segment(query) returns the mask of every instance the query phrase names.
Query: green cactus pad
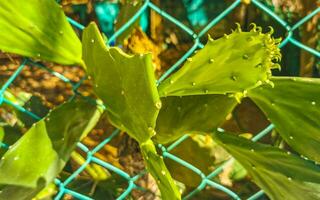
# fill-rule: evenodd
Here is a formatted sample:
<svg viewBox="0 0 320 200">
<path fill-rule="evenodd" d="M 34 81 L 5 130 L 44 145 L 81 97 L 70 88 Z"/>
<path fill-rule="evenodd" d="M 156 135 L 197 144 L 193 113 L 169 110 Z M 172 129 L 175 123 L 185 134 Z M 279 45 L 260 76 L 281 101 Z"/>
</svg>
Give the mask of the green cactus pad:
<svg viewBox="0 0 320 200">
<path fill-rule="evenodd" d="M 272 68 L 280 68 L 279 64 L 275 63 L 281 57 L 279 48 L 277 46 L 281 39 L 275 39 L 271 36 L 272 30 L 268 33 L 261 33 L 261 27 L 254 26 L 250 32 L 242 32 L 240 27 L 230 34 L 216 40 L 209 38 L 208 42 L 203 49 L 199 50 L 194 56 L 189 58 L 183 66 L 175 73 L 159 85 L 159 93 L 161 97 L 166 96 L 181 96 L 207 94 L 232 94 L 238 99 L 245 95 L 247 90 L 258 86 L 264 83 L 268 83 Z"/>
<path fill-rule="evenodd" d="M 87 70 L 89 77 L 94 82 L 94 90 L 97 96 L 102 99 L 106 106 L 107 114 L 113 125 L 122 130 L 127 132 L 130 136 L 141 142 L 146 141 L 155 134 L 154 128 L 157 116 L 161 106 L 161 102 L 157 91 L 155 78 L 152 65 L 151 54 L 136 55 L 132 56 L 126 54 L 120 49 L 116 47 L 106 47 L 97 27 L 93 22 L 83 31 L 83 58 L 87 66 Z"/>
<path fill-rule="evenodd" d="M 174 141 L 180 137 L 185 134 L 196 133 L 210 133 L 218 127 L 224 121 L 226 117 L 233 109 L 237 103 L 234 98 L 231 98 L 225 95 L 216 95 L 200 95 L 176 97 L 175 96 L 162 98 L 162 103 L 163 105 L 158 116 L 156 125 L 156 129 L 157 135 L 153 138 L 158 142 L 164 144 Z"/>
<path fill-rule="evenodd" d="M 67 65 L 82 64 L 81 53 L 81 43 L 79 39 L 68 22 L 63 11 L 57 3 L 53 0 L 23 0 L 12 0 L 0 1 L 0 49 L 5 52 L 13 53 L 25 56 Z"/>
<path fill-rule="evenodd" d="M 213 134 L 213 139 L 230 153 L 247 171 L 254 181 L 268 196 L 270 198 L 274 200 L 284 199 L 288 200 L 307 199 L 320 199 L 320 173 L 319 175 L 320 167 L 293 154 L 272 146 L 258 143 L 241 137 L 235 136 L 229 133 L 223 132 L 217 132 Z"/>
<path fill-rule="evenodd" d="M 72 152 L 81 138 L 85 136 L 95 125 L 100 117 L 101 111 L 93 104 L 83 100 L 74 100 L 60 106 L 49 113 L 47 117 L 34 124 L 4 155 L 1 160 L 0 165 L 0 186 L 1 190 L 0 197 L 1 200 L 13 199 L 26 200 L 32 199 L 35 195 L 47 185 L 50 184 L 63 168 L 68 160 Z"/>
<path fill-rule="evenodd" d="M 87 71 L 94 84 L 94 90 L 97 96 L 104 102 L 109 119 L 113 125 L 122 130 L 127 132 L 128 134 L 139 142 L 142 154 L 147 166 L 148 170 L 155 179 L 161 181 L 157 181 L 163 200 L 180 199 L 180 194 L 171 177 L 163 161 L 157 153 L 154 145 L 150 138 L 156 134 L 154 129 L 157 116 L 161 107 L 161 102 L 157 91 L 155 78 L 152 65 L 151 54 L 147 54 L 131 56 L 127 55 L 120 49 L 116 47 L 107 47 L 102 38 L 96 25 L 92 23 L 84 30 L 83 37 L 83 58 L 87 67 Z"/>
<path fill-rule="evenodd" d="M 270 86 L 263 86 L 248 92 L 248 96 L 257 104 L 275 126 L 276 129 L 284 139 L 291 147 L 302 155 L 318 162 L 320 162 L 320 154 L 319 150 L 320 142 L 320 122 L 319 118 L 320 114 L 320 79 L 288 77 L 275 77 L 270 80 L 274 83 L 274 89 Z"/>
</svg>

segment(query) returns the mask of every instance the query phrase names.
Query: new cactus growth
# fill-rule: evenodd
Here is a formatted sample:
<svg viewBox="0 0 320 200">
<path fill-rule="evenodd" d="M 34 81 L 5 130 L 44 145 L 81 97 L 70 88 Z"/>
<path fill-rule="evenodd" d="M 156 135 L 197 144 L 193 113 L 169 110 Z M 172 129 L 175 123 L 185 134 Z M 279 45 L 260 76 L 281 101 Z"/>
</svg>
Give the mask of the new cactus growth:
<svg viewBox="0 0 320 200">
<path fill-rule="evenodd" d="M 281 56 L 278 46 L 280 39 L 274 39 L 272 36 L 273 31 L 272 27 L 268 33 L 262 33 L 261 27 L 253 26 L 250 32 L 242 32 L 240 26 L 230 34 L 216 40 L 209 37 L 208 41 L 204 48 L 198 51 L 194 56 L 189 58 L 181 69 L 179 70 L 160 84 L 159 89 L 160 96 L 180 96 L 193 95 L 216 94 L 229 94 L 233 95 L 239 99 L 246 94 L 248 90 L 259 86 L 264 83 L 269 83 L 269 79 L 271 75 L 271 69 L 281 67 L 276 63 L 280 60 Z"/>
</svg>

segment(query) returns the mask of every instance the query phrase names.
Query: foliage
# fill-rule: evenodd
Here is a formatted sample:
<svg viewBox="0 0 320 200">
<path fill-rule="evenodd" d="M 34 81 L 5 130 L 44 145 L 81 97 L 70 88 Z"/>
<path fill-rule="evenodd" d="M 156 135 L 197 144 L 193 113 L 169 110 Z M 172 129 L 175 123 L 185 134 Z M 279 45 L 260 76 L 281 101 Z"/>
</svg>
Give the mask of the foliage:
<svg viewBox="0 0 320 200">
<path fill-rule="evenodd" d="M 157 153 L 154 144 L 150 138 L 156 134 L 154 129 L 157 116 L 161 107 L 161 102 L 156 88 L 151 59 L 151 54 L 131 56 L 127 55 L 120 49 L 116 47 L 107 47 L 95 24 L 91 23 L 84 31 L 82 40 L 83 44 L 83 58 L 87 67 L 87 71 L 94 84 L 94 90 L 97 96 L 105 103 L 108 116 L 113 125 L 122 130 L 127 132 L 128 134 L 139 142 L 142 154 L 146 163 L 146 167 L 157 181 L 163 199 L 180 199 L 178 191 L 169 172 L 165 166 L 163 160 Z"/>
<path fill-rule="evenodd" d="M 100 116 L 102 110 L 98 110 L 97 106 L 84 100 L 74 100 L 64 104 L 53 110 L 43 119 L 33 125 L 3 156 L 0 163 L 0 186 L 1 188 L 0 199 L 30 199 L 43 189 L 46 186 L 51 183 L 63 168 L 68 160 L 72 151 L 79 140 L 83 137 L 93 128 Z"/>
<path fill-rule="evenodd" d="M 249 92 L 248 96 L 263 110 L 270 120 L 275 126 L 277 130 L 285 141 L 293 148 L 302 155 L 315 161 L 320 163 L 320 155 L 317 149 L 320 143 L 320 122 L 317 117 L 320 116 L 320 111 L 319 107 L 320 101 L 320 83 L 319 79 L 291 77 L 275 77 L 271 79 L 274 84 L 274 88 L 267 86 L 260 87 Z"/>
<path fill-rule="evenodd" d="M 103 101 L 109 120 L 114 126 L 127 133 L 138 142 L 147 169 L 155 179 L 161 192 L 162 199 L 181 199 L 181 195 L 163 159 L 157 152 L 155 142 L 166 144 L 173 142 L 183 135 L 189 133 L 196 134 L 190 138 L 188 147 L 194 152 L 187 153 L 183 148 L 176 153 L 184 159 L 205 172 L 205 166 L 214 164 L 211 160 L 217 159 L 210 151 L 217 151 L 215 143 L 204 145 L 200 138 L 211 136 L 213 140 L 226 150 L 244 167 L 255 183 L 263 189 L 271 199 L 319 199 L 319 166 L 303 158 L 307 158 L 319 163 L 320 158 L 317 149 L 320 140 L 318 135 L 320 125 L 317 119 L 320 113 L 319 81 L 311 78 L 281 77 L 272 77 L 271 70 L 280 67 L 278 63 L 281 57 L 278 45 L 280 40 L 272 37 L 272 29 L 267 33 L 262 33 L 262 28 L 254 25 L 249 32 L 243 32 L 239 27 L 232 33 L 216 40 L 209 38 L 208 43 L 184 64 L 180 69 L 165 80 L 157 88 L 152 63 L 151 54 L 128 55 L 119 48 L 106 46 L 104 41 L 96 25 L 92 22 L 82 33 L 82 44 L 68 22 L 60 7 L 53 0 L 43 1 L 30 0 L 23 2 L 14 0 L 0 2 L 0 22 L 1 50 L 33 58 L 69 65 L 82 65 L 93 85 L 96 96 Z M 82 99 L 74 99 L 54 109 L 43 119 L 36 122 L 17 114 L 22 123 L 27 127 L 33 124 L 31 128 L 5 152 L 0 163 L 0 199 L 31 199 L 47 186 L 51 186 L 54 179 L 64 167 L 78 142 L 94 127 L 102 112 L 95 103 Z M 277 147 L 252 142 L 227 131 L 222 133 L 216 130 L 235 107 L 245 97 L 249 97 L 262 110 L 291 149 L 287 152 Z M 5 93 L 6 97 L 18 104 L 25 105 L 42 117 L 46 115 L 46 110 L 35 111 L 42 105 L 36 100 L 29 101 L 31 97 L 17 102 L 9 93 Z M 201 180 L 194 180 L 192 176 L 182 177 L 179 167 L 167 161 L 171 172 L 176 173 L 173 177 L 192 187 L 196 186 Z M 6 125 L 0 128 L 0 141 L 13 142 L 20 136 L 8 137 L 9 133 L 17 130 Z M 293 154 L 294 151 L 301 153 L 303 159 Z M 73 153 L 79 160 L 84 161 L 77 154 Z M 194 159 L 192 153 L 198 156 Z M 247 175 L 243 173 L 240 177 Z"/>
<path fill-rule="evenodd" d="M 256 183 L 267 193 L 270 198 L 275 200 L 278 199 L 319 199 L 320 187 L 320 177 L 319 173 L 320 167 L 311 162 L 278 148 L 267 145 L 261 144 L 236 136 L 232 136 L 232 134 L 223 132 L 213 133 L 213 138 L 243 165 Z"/>
<path fill-rule="evenodd" d="M 174 141 L 186 133 L 209 133 L 216 129 L 223 122 L 227 116 L 237 104 L 235 98 L 230 98 L 224 95 L 211 94 L 213 95 L 203 95 L 185 96 L 179 97 L 173 96 L 161 98 L 162 102 L 162 108 L 157 119 L 156 126 L 156 133 L 154 140 L 160 143 L 165 144 L 169 143 Z M 216 113 L 213 115 L 211 114 Z"/>
<path fill-rule="evenodd" d="M 273 30 L 266 34 L 262 34 L 260 28 L 254 25 L 250 32 L 242 32 L 239 27 L 231 34 L 215 40 L 209 37 L 209 40 L 205 47 L 197 52 L 194 56 L 189 58 L 183 67 L 159 85 L 159 92 L 161 96 L 181 96 L 207 94 L 232 94 L 236 95 L 246 93 L 248 89 L 254 88 L 268 81 L 271 74 L 271 69 L 281 67 L 273 61 L 278 61 L 281 57 L 279 48 L 276 45 L 281 41 L 271 37 Z"/>
<path fill-rule="evenodd" d="M 34 0 L 23 1 L 15 0 L 9 1 L 1 1 L 0 4 L 0 49 L 4 51 L 38 59 L 50 61 L 68 65 L 82 64 L 81 55 L 81 43 L 71 26 L 67 21 L 63 11 L 59 5 L 53 0 L 44 1 Z"/>
</svg>

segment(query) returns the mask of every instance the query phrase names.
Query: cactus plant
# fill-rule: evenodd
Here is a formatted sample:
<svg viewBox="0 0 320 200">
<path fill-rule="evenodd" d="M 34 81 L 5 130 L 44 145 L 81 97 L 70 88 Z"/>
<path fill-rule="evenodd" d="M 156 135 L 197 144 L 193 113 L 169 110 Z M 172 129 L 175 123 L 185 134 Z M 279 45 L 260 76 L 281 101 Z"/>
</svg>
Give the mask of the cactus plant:
<svg viewBox="0 0 320 200">
<path fill-rule="evenodd" d="M 320 163 L 320 154 L 317 149 L 320 144 L 320 122 L 318 119 L 320 112 L 319 106 L 320 102 L 320 83 L 319 79 L 309 78 L 287 77 L 274 77 L 270 80 L 274 83 L 274 88 L 267 86 L 257 88 L 248 92 L 248 96 L 257 104 L 275 126 L 276 129 L 288 144 L 302 155 Z"/>
<path fill-rule="evenodd" d="M 231 98 L 235 98 L 240 104 L 242 98 L 248 95 L 275 125 L 280 134 L 292 148 L 302 154 L 303 159 L 309 158 L 318 162 L 317 146 L 318 142 L 319 124 L 317 120 L 319 113 L 318 101 L 319 83 L 318 79 L 292 77 L 286 78 L 280 78 L 272 77 L 270 73 L 272 68 L 279 68 L 278 64 L 272 63 L 281 58 L 277 45 L 279 41 L 272 38 L 269 33 L 265 35 L 258 30 L 255 34 L 269 39 L 258 41 L 252 49 L 257 48 L 251 57 L 247 54 L 248 44 L 240 40 L 229 42 L 235 35 L 240 38 L 247 35 L 239 30 L 223 39 L 218 39 L 216 46 L 207 45 L 193 57 L 179 70 L 159 85 L 159 92 L 161 96 L 181 96 L 176 98 L 196 97 L 203 98 L 209 94 L 221 95 L 226 93 Z M 316 174 L 319 170 L 318 166 L 277 148 L 251 142 L 231 135 L 227 133 L 214 133 L 213 138 L 243 165 L 256 183 L 266 192 L 271 199 L 299 199 L 303 198 L 314 199 L 319 199 L 319 178 Z M 178 121 L 176 129 L 190 126 L 190 122 L 196 118 L 202 118 L 202 113 L 193 117 L 187 114 L 176 117 Z M 223 59 L 232 62 L 236 59 L 242 66 L 243 62 L 237 60 L 243 54 L 243 58 L 248 63 L 242 67 L 236 77 L 231 76 L 237 68 L 236 64 L 222 63 Z M 213 66 L 214 60 L 209 61 L 215 53 L 219 62 Z M 199 105 L 191 107 L 188 113 L 196 112 Z M 201 125 L 192 130 L 201 133 L 203 129 Z M 232 109 L 232 106 L 224 105 L 222 110 Z M 158 131 L 156 138 L 161 138 L 162 131 Z M 211 118 L 203 118 L 204 125 Z M 223 40 L 225 49 L 219 48 Z M 239 45 L 239 48 L 232 49 L 233 45 Z M 267 57 L 261 56 L 263 51 Z M 227 56 L 219 59 L 219 55 Z M 258 72 L 256 68 L 263 68 Z M 167 130 L 164 136 L 169 135 Z M 257 54 L 259 62 L 255 59 Z M 255 26 L 250 33 L 254 32 Z M 171 134 L 175 133 L 173 128 Z M 303 172 L 305 168 L 309 169 Z"/>
<path fill-rule="evenodd" d="M 14 0 L 0 2 L 0 49 L 7 52 L 15 53 L 25 56 L 67 65 L 80 64 L 86 69 L 89 78 L 94 84 L 94 92 L 104 103 L 106 112 L 111 123 L 138 141 L 147 169 L 156 180 L 160 190 L 162 199 L 181 199 L 181 196 L 162 158 L 157 152 L 153 141 L 168 144 L 186 133 L 201 134 L 212 134 L 212 138 L 238 160 L 257 183 L 271 199 L 319 199 L 319 166 L 275 147 L 251 142 L 245 139 L 233 136 L 227 132 L 220 133 L 216 130 L 245 95 L 252 99 L 273 123 L 280 134 L 292 149 L 313 160 L 319 162 L 320 158 L 317 149 L 319 142 L 319 126 L 318 118 L 320 101 L 318 93 L 319 81 L 314 79 L 300 78 L 277 78 L 271 76 L 271 69 L 280 68 L 278 62 L 281 57 L 278 45 L 280 40 L 272 37 L 272 29 L 267 33 L 262 33 L 262 29 L 254 25 L 249 32 L 243 32 L 239 26 L 233 33 L 216 40 L 209 37 L 208 43 L 184 64 L 178 71 L 162 82 L 157 89 L 150 54 L 127 55 L 119 48 L 106 46 L 96 25 L 92 23 L 83 31 L 82 46 L 77 36 L 68 23 L 61 9 L 53 0 L 40 1 L 36 0 L 21 1 Z M 57 108 L 32 126 L 4 155 L 0 163 L 0 199 L 31 199 L 46 186 L 48 186 L 63 168 L 76 144 L 96 123 L 101 113 L 97 106 L 83 100 L 73 100 Z M 5 128 L 0 128 L 0 140 L 4 140 Z M 29 159 L 32 155 L 37 155 L 37 159 Z M 192 157 L 183 157 L 191 162 Z M 188 184 L 194 186 L 191 179 Z M 180 180 L 184 179 L 180 176 L 176 176 Z M 10 17 L 15 13 L 15 18 Z"/>
<path fill-rule="evenodd" d="M 81 43 L 79 39 L 68 22 L 61 7 L 53 0 L 42 1 L 36 0 L 21 1 L 17 0 L 10 1 L 0 1 L 0 49 L 6 52 L 14 53 L 33 58 L 54 62 L 67 65 L 73 65 L 78 64 L 82 65 L 81 52 Z"/>
<path fill-rule="evenodd" d="M 159 92 L 160 96 L 181 96 L 192 95 L 215 94 L 228 94 L 235 95 L 236 97 L 245 95 L 248 90 L 259 86 L 265 82 L 269 83 L 269 79 L 271 75 L 271 69 L 281 67 L 276 62 L 280 60 L 281 56 L 280 51 L 277 45 L 281 39 L 274 39 L 271 35 L 273 32 L 272 27 L 269 33 L 265 34 L 261 34 L 261 28 L 254 25 L 250 32 L 242 32 L 238 24 L 238 28 L 232 33 L 216 40 L 209 37 L 208 43 L 192 57 L 188 58 L 183 67 L 159 85 Z"/>
<path fill-rule="evenodd" d="M 155 77 L 153 73 L 153 69 L 150 54 L 130 56 L 126 54 L 120 49 L 116 47 L 107 47 L 104 42 L 95 23 L 91 23 L 84 31 L 82 40 L 83 44 L 83 56 L 89 77 L 94 82 L 94 90 L 97 96 L 102 99 L 106 106 L 106 111 L 110 121 L 113 125 L 122 130 L 127 132 L 128 134 L 139 142 L 140 148 L 148 170 L 157 181 L 163 199 L 180 199 L 180 195 L 164 163 L 162 158 L 158 155 L 151 137 L 155 135 L 155 125 L 157 116 L 161 107 L 161 102 L 157 91 Z"/>
<path fill-rule="evenodd" d="M 32 126 L 3 156 L 0 163 L 0 186 L 1 190 L 0 197 L 1 200 L 10 199 L 19 199 L 24 200 L 31 199 L 46 186 L 51 183 L 63 168 L 68 160 L 78 141 L 88 133 L 93 128 L 100 116 L 101 110 L 95 105 L 84 100 L 74 100 L 64 104 L 53 110 L 43 119 Z M 35 159 L 29 159 L 36 155 Z"/>
<path fill-rule="evenodd" d="M 218 132 L 213 133 L 213 139 L 224 148 L 246 168 L 248 172 L 256 183 L 260 186 L 267 195 L 273 200 L 280 199 L 296 200 L 297 199 L 319 199 L 320 187 L 320 177 L 319 173 L 320 167 L 290 152 L 288 152 L 272 146 L 253 142 L 247 139 L 235 136 L 229 133 L 216 131 Z"/>
<path fill-rule="evenodd" d="M 216 41 L 216 45 L 209 43 L 191 59 L 177 72 L 160 84 L 158 89 L 161 96 L 166 96 L 161 99 L 163 104 L 161 109 L 161 102 L 155 88 L 155 82 L 150 60 L 147 56 L 128 56 L 116 48 L 106 47 L 95 25 L 91 24 L 85 31 L 83 36 L 84 58 L 89 76 L 95 84 L 95 93 L 105 102 L 110 120 L 115 126 L 125 131 L 140 143 L 142 154 L 146 161 L 147 168 L 155 178 L 160 179 L 159 186 L 163 199 L 180 198 L 172 180 L 163 162 L 156 153 L 151 137 L 155 135 L 154 140 L 163 143 L 170 143 L 186 133 L 209 133 L 214 131 L 246 94 L 255 101 L 264 111 L 265 107 L 258 101 L 263 98 L 274 97 L 271 93 L 280 93 L 284 91 L 286 84 L 281 85 L 281 81 L 271 77 L 271 69 L 280 67 L 273 61 L 278 61 L 281 57 L 277 45 L 279 40 L 271 38 L 271 33 L 262 34 L 259 28 L 254 27 L 250 32 L 242 32 L 238 30 L 230 35 Z M 283 193 L 275 195 L 273 190 L 267 190 L 269 186 L 260 180 L 260 174 L 256 175 L 251 168 L 245 167 L 254 176 L 254 180 L 273 198 L 282 197 Z M 285 154 L 285 158 L 304 167 L 304 161 L 296 161 L 296 157 Z M 225 45 L 226 58 L 220 56 L 222 45 Z M 270 168 L 263 163 L 260 165 L 273 173 L 277 169 Z M 309 89 L 305 92 L 310 96 L 315 94 L 316 90 Z M 236 158 L 243 159 L 239 161 L 247 166 L 245 157 L 238 157 L 233 154 Z M 287 172 L 279 170 L 281 181 Z M 216 55 L 218 63 L 213 64 L 215 60 L 211 61 L 212 55 Z M 275 152 L 276 157 L 279 150 L 270 148 L 266 151 Z M 266 92 L 266 96 L 261 92 L 270 87 L 270 95 Z M 305 186 L 295 188 L 300 192 L 306 190 Z M 241 47 L 236 47 L 235 41 L 239 41 Z M 231 152 L 231 150 L 221 142 L 222 146 Z M 312 103 L 311 99 L 305 98 L 306 102 Z M 311 167 L 309 172 L 313 174 L 315 170 Z M 236 71 L 237 77 L 231 77 Z M 312 109 L 312 115 L 318 113 Z M 314 193 L 310 192 L 310 197 L 314 197 Z M 220 138 L 214 135 L 214 139 L 219 140 Z M 282 167 L 275 162 L 275 167 Z M 281 98 L 287 99 L 287 96 L 282 96 Z M 241 68 L 236 67 L 237 62 Z M 299 101 L 299 95 L 295 98 Z M 300 87 L 305 87 L 302 83 Z M 310 137 L 305 139 L 310 141 Z M 210 116 L 214 113 L 215 117 Z M 244 153 L 239 150 L 240 154 Z"/>
<path fill-rule="evenodd" d="M 158 116 L 156 124 L 156 133 L 154 140 L 162 144 L 166 144 L 171 142 L 177 139 L 186 133 L 190 134 L 191 133 L 203 134 L 210 133 L 218 127 L 219 127 L 226 117 L 233 109 L 237 104 L 236 100 L 234 98 L 230 98 L 225 95 L 220 95 L 214 94 L 212 95 L 201 95 L 185 96 L 179 97 L 173 96 L 161 98 L 162 102 L 162 108 Z"/>
</svg>

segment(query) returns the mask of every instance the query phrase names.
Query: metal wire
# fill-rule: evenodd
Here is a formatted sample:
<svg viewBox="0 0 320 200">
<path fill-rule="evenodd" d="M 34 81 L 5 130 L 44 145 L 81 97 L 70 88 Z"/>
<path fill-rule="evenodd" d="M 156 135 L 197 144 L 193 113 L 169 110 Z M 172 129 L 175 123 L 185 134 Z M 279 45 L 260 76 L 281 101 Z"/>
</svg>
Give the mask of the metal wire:
<svg viewBox="0 0 320 200">
<path fill-rule="evenodd" d="M 158 84 L 171 74 L 175 70 L 198 48 L 202 48 L 203 44 L 200 42 L 200 38 L 241 4 L 241 0 L 236 0 L 227 8 L 212 20 L 198 33 L 196 33 L 178 20 L 155 5 L 148 0 L 145 0 L 140 9 L 117 31 L 109 38 L 108 42 L 111 43 L 120 35 L 134 23 L 145 10 L 150 9 L 154 11 L 178 27 L 193 39 L 194 44 L 174 65 L 161 76 L 157 82 Z M 58 187 L 58 192 L 54 199 L 57 200 L 62 199 L 64 195 L 68 194 L 77 199 L 84 200 L 91 200 L 92 198 L 67 188 L 84 169 L 88 164 L 93 163 L 97 164 L 117 174 L 127 181 L 128 185 L 121 195 L 116 199 L 121 200 L 129 196 L 133 189 L 144 190 L 135 183 L 145 172 L 132 176 L 120 169 L 96 157 L 95 154 L 119 134 L 120 130 L 115 130 L 112 134 L 99 144 L 93 150 L 89 150 L 83 143 L 78 143 L 77 147 L 87 155 L 86 162 L 75 171 L 63 182 L 58 179 L 55 180 L 55 183 Z M 202 180 L 200 184 L 182 199 L 189 199 L 202 190 L 207 187 L 212 187 L 225 193 L 232 199 L 241 199 L 236 193 L 219 183 L 212 181 L 213 178 L 222 172 L 227 163 L 234 162 L 233 157 L 210 173 L 205 174 L 199 169 L 178 157 L 170 152 L 188 138 L 188 135 L 185 135 L 172 144 L 167 148 L 159 143 L 158 147 L 162 152 L 162 156 L 166 159 L 170 159 L 195 172 Z M 275 20 L 283 27 L 287 30 L 287 35 L 280 45 L 280 48 L 290 43 L 320 58 L 320 52 L 307 46 L 296 40 L 293 36 L 293 31 L 309 20 L 314 16 L 320 12 L 319 7 L 292 26 L 282 19 L 260 1 L 258 0 L 251 0 L 251 3 L 259 9 L 270 16 Z M 67 78 L 61 74 L 49 69 L 44 65 L 32 61 L 24 58 L 22 63 L 1 88 L 0 93 L 0 105 L 7 104 L 12 106 L 20 111 L 26 113 L 38 121 L 40 117 L 21 106 L 14 103 L 4 97 L 4 93 L 17 77 L 27 64 L 43 68 L 66 83 L 71 85 L 74 92 L 74 96 L 78 94 L 77 90 L 82 83 L 83 79 L 77 83 L 73 83 Z M 271 124 L 255 136 L 251 141 L 257 141 L 269 133 L 275 127 Z M 262 189 L 247 199 L 254 200 L 261 198 L 264 194 Z M 81 30 L 85 27 L 69 17 L 68 21 L 75 27 Z M 0 148 L 8 149 L 9 145 L 0 142 Z"/>
</svg>

